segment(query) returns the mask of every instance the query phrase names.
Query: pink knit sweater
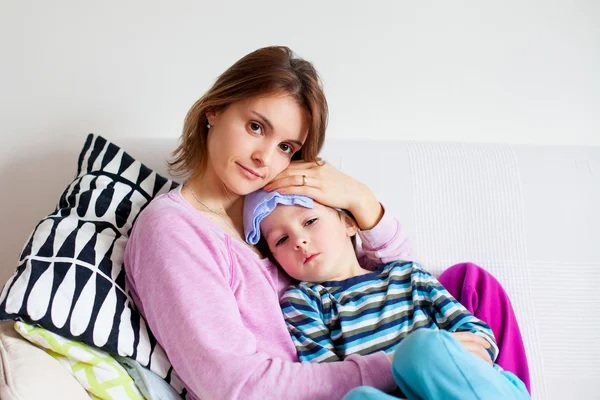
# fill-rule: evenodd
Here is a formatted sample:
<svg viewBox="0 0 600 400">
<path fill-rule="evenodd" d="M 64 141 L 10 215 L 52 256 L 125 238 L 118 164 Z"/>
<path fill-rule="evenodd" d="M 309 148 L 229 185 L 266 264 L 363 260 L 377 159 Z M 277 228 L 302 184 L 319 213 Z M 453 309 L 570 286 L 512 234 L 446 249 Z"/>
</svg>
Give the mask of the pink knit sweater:
<svg viewBox="0 0 600 400">
<path fill-rule="evenodd" d="M 286 328 L 279 304 L 279 296 L 290 283 L 290 278 L 266 259 L 261 259 L 244 244 L 230 236 L 191 206 L 181 195 L 180 187 L 153 200 L 139 216 L 135 224 L 125 252 L 125 264 L 128 282 L 135 302 L 193 398 L 212 399 L 258 399 L 275 398 L 298 399 L 339 399 L 353 387 L 367 385 L 387 391 L 395 388 L 389 358 L 382 352 L 365 356 L 352 356 L 342 362 L 320 364 L 299 363 L 294 345 Z M 375 228 L 360 233 L 365 254 L 360 261 L 379 264 L 398 259 L 411 259 L 411 248 L 397 221 L 386 213 Z"/>
</svg>

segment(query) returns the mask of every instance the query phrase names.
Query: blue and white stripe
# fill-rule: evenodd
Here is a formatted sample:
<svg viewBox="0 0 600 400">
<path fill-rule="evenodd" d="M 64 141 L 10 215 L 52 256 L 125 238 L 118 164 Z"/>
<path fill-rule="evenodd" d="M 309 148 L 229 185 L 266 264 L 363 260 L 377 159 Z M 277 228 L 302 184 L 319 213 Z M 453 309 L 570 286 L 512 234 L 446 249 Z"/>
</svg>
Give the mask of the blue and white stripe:
<svg viewBox="0 0 600 400">
<path fill-rule="evenodd" d="M 280 301 L 286 322 L 301 361 L 321 362 L 341 360 L 352 354 L 369 354 L 380 350 L 390 352 L 411 332 L 418 329 L 443 329 L 449 331 L 468 331 L 481 336 L 491 343 L 490 354 L 495 361 L 498 350 L 493 334 L 488 325 L 475 317 L 467 310 L 430 274 L 414 262 L 395 262 L 381 267 L 371 273 L 345 280 L 319 283 L 304 283 L 291 287 L 285 292 Z"/>
</svg>

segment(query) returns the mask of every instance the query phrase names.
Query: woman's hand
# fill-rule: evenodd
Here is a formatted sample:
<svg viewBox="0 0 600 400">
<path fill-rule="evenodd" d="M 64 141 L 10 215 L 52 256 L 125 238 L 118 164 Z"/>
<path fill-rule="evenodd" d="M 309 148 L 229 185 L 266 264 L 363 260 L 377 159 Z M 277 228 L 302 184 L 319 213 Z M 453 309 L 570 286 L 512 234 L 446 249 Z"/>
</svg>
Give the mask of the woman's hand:
<svg viewBox="0 0 600 400">
<path fill-rule="evenodd" d="M 491 345 L 487 340 L 480 336 L 474 334 L 470 332 L 451 332 L 450 335 L 457 339 L 464 348 L 493 366 L 493 362 L 489 354 L 486 349 L 490 349 Z"/>
<path fill-rule="evenodd" d="M 283 194 L 294 194 L 307 196 L 324 205 L 347 210 L 352 213 L 361 230 L 369 230 L 377 224 L 383 215 L 383 208 L 369 188 L 355 179 L 337 169 L 327 162 L 292 162 L 289 167 L 274 178 L 272 182 L 265 186 L 265 190 L 269 191 L 276 190 Z"/>
</svg>

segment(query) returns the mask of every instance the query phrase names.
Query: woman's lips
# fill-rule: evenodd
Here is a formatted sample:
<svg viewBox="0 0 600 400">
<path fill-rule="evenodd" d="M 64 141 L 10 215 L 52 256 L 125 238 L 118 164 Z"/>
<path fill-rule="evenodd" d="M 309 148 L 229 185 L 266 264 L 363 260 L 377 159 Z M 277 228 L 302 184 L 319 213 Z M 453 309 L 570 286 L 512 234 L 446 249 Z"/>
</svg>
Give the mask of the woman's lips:
<svg viewBox="0 0 600 400">
<path fill-rule="evenodd" d="M 316 254 L 309 255 L 309 256 L 305 258 L 304 263 L 304 264 L 308 263 L 313 260 L 318 256 L 321 254 L 319 253 L 314 253 Z"/>
<path fill-rule="evenodd" d="M 240 168 L 242 171 L 249 179 L 254 180 L 261 178 L 260 174 L 259 174 L 255 171 L 244 166 L 238 163 L 236 163 Z"/>
</svg>

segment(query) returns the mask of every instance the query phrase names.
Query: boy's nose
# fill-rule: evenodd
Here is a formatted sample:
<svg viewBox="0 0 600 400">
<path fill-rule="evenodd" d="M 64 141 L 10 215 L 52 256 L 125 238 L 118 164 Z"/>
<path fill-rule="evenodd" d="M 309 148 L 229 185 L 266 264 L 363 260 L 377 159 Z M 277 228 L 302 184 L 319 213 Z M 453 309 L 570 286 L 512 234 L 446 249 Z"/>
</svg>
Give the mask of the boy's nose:
<svg viewBox="0 0 600 400">
<path fill-rule="evenodd" d="M 299 238 L 296 243 L 296 250 L 298 250 L 303 247 L 306 247 L 308 243 L 307 239 L 303 238 Z"/>
</svg>

